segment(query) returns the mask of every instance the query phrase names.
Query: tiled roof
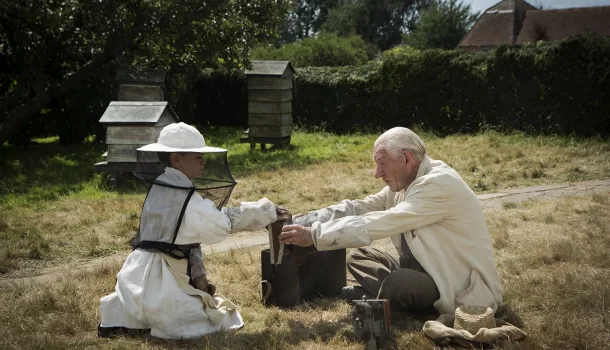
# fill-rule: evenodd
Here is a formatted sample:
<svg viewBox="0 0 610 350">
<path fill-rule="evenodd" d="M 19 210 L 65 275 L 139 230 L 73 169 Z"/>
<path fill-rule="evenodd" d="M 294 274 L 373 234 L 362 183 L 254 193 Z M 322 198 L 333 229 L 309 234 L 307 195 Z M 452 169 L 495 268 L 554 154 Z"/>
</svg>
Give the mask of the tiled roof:
<svg viewBox="0 0 610 350">
<path fill-rule="evenodd" d="M 484 12 L 475 24 L 458 45 L 458 48 L 468 49 L 487 48 L 505 44 L 521 44 L 541 40 L 559 40 L 589 31 L 595 32 L 602 35 L 610 35 L 610 6 L 565 9 L 557 10 L 539 10 L 523 0 L 505 0 L 488 9 Z"/>
<path fill-rule="evenodd" d="M 482 15 L 472 28 L 462 40 L 457 47 L 489 47 L 504 44 L 509 44 L 513 43 L 514 37 L 514 13 L 504 13 L 486 14 Z"/>
<path fill-rule="evenodd" d="M 520 11 L 522 12 L 530 10 L 536 10 L 538 9 L 525 1 L 521 0 L 505 0 L 497 4 L 486 10 L 486 12 L 489 11 L 500 10 L 498 11 L 513 10 Z"/>
<path fill-rule="evenodd" d="M 542 39 L 540 36 L 545 33 L 545 40 L 560 40 L 583 33 L 587 31 L 591 31 L 603 35 L 610 35 L 610 6 L 598 7 L 576 8 L 557 10 L 531 11 L 527 12 L 522 28 L 516 40 L 515 44 L 521 44 Z"/>
</svg>

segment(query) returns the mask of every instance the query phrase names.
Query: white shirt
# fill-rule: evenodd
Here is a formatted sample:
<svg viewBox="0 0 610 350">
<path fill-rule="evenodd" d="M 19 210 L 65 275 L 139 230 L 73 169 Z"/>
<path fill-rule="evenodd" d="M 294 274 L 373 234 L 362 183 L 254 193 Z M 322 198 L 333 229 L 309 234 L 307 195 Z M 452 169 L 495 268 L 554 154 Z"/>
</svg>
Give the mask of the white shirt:
<svg viewBox="0 0 610 350">
<path fill-rule="evenodd" d="M 414 181 L 407 189 L 396 193 L 386 187 L 381 191 L 362 200 L 347 200 L 319 211 L 318 216 L 322 220 L 312 224 L 312 238 L 318 250 L 327 250 L 368 246 L 374 240 L 390 237 L 400 255 L 400 235 L 404 233 L 408 245 L 416 259 L 433 279 L 440 293 L 440 298 L 433 305 L 442 314 L 453 314 L 459 305 L 486 305 L 496 310 L 498 304 L 502 302 L 503 294 L 491 241 L 483 213 L 476 195 L 456 172 L 444 163 L 425 156 Z"/>
</svg>

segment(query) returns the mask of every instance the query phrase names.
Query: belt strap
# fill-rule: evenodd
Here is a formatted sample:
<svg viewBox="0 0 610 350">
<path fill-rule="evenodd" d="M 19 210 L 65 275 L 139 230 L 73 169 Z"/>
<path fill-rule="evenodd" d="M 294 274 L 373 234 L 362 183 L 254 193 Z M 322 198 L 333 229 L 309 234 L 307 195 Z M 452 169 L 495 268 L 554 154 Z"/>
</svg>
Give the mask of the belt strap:
<svg viewBox="0 0 610 350">
<path fill-rule="evenodd" d="M 191 249 L 200 247 L 200 243 L 196 243 L 184 245 L 178 245 L 164 242 L 152 241 L 140 241 L 133 250 L 140 249 L 160 252 L 168 255 L 176 259 L 188 259 L 189 255 Z"/>
</svg>

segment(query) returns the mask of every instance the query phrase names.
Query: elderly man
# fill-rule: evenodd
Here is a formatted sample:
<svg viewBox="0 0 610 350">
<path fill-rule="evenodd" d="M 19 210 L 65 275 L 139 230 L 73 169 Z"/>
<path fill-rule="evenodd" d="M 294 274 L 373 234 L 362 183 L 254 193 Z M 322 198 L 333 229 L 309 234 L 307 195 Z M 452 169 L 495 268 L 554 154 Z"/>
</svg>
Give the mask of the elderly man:
<svg viewBox="0 0 610 350">
<path fill-rule="evenodd" d="M 375 177 L 383 180 L 387 186 L 378 193 L 361 200 L 346 200 L 296 219 L 295 224 L 284 226 L 280 242 L 304 246 L 315 245 L 318 250 L 329 250 L 352 247 L 347 259 L 347 267 L 361 286 L 344 288 L 344 295 L 348 300 L 359 299 L 363 296 L 389 299 L 392 308 L 407 311 L 426 311 L 434 307 L 440 314 L 453 314 L 457 306 L 464 305 L 484 305 L 496 309 L 501 302 L 503 293 L 490 238 L 483 213 L 477 197 L 455 170 L 441 161 L 430 159 L 426 154 L 426 147 L 418 135 L 406 128 L 398 127 L 386 131 L 375 141 L 373 157 L 376 164 Z M 381 239 L 391 237 L 399 255 L 399 259 L 385 252 L 369 247 L 373 240 Z"/>
</svg>

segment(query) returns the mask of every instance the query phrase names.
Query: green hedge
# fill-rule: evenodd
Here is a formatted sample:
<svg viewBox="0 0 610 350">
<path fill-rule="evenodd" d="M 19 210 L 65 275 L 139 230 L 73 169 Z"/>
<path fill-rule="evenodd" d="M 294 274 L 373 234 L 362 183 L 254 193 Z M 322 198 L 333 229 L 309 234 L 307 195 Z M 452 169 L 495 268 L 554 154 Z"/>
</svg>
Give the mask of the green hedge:
<svg viewBox="0 0 610 350">
<path fill-rule="evenodd" d="M 304 128 L 314 128 L 339 133 L 382 130 L 398 125 L 410 126 L 417 125 L 440 134 L 472 132 L 489 127 L 505 131 L 520 130 L 532 133 L 574 134 L 583 136 L 600 135 L 607 138 L 610 133 L 610 38 L 586 35 L 559 42 L 501 47 L 491 51 L 475 52 L 433 50 L 421 51 L 401 47 L 384 53 L 380 61 L 359 66 L 339 67 L 298 67 L 295 81 L 293 116 L 295 123 Z M 245 78 L 233 74 L 203 76 L 196 86 L 198 116 L 192 121 L 198 123 L 220 123 L 226 125 L 247 125 L 247 94 Z"/>
<path fill-rule="evenodd" d="M 606 37 L 583 36 L 578 38 L 543 46 L 530 46 L 521 50 L 508 47 L 502 47 L 495 51 L 494 59 L 490 61 L 487 77 L 489 86 L 493 89 L 495 122 L 510 129 L 514 129 L 559 133 L 575 133 L 579 135 L 609 134 L 610 122 L 610 38 Z"/>
<path fill-rule="evenodd" d="M 384 129 L 397 125 L 420 125 L 427 129 L 441 133 L 470 132 L 489 127 L 505 130 L 520 130 L 536 133 L 578 134 L 583 136 L 600 135 L 607 137 L 610 133 L 610 38 L 586 35 L 560 42 L 518 47 L 501 47 L 493 51 L 472 53 L 460 51 L 429 50 L 420 52 L 413 50 L 395 51 L 384 55 L 382 64 L 348 68 L 299 68 L 296 83 L 297 91 L 293 108 L 296 122 L 306 126 L 321 125 L 334 132 L 347 132 L 357 129 Z"/>
<path fill-rule="evenodd" d="M 373 129 L 382 122 L 378 108 L 383 103 L 384 97 L 380 88 L 380 76 L 379 72 L 382 66 L 378 63 L 370 63 L 359 67 L 311 67 L 298 69 L 296 77 L 293 104 L 293 119 L 300 125 L 304 127 L 313 127 L 334 132 L 348 132 Z"/>
</svg>

